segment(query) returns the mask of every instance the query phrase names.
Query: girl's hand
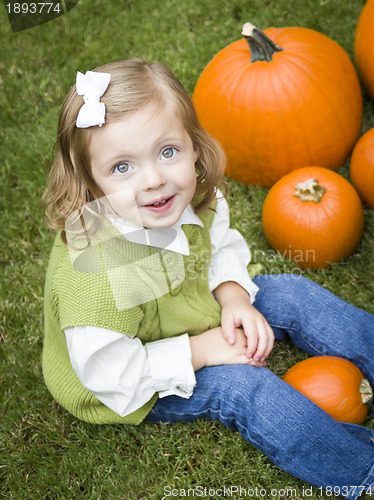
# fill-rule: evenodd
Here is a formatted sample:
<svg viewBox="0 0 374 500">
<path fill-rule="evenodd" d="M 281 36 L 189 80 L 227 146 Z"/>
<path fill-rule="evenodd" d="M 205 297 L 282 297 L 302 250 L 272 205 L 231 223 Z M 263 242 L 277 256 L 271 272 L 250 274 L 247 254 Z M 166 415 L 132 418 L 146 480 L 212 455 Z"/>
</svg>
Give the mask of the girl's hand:
<svg viewBox="0 0 374 500">
<path fill-rule="evenodd" d="M 272 349 L 274 342 L 274 335 L 272 330 L 263 316 L 252 306 L 248 302 L 235 300 L 229 302 L 222 308 L 221 321 L 223 335 L 228 343 L 236 343 L 237 339 L 236 331 L 237 327 L 242 326 L 247 342 L 246 356 L 264 364 Z"/>
<path fill-rule="evenodd" d="M 189 337 L 192 356 L 192 363 L 195 371 L 205 366 L 209 366 L 231 364 L 245 364 L 255 366 L 263 366 L 263 363 L 250 359 L 246 356 L 247 346 L 247 339 L 242 329 L 235 329 L 236 340 L 234 344 L 230 345 L 226 340 L 223 335 L 222 327 L 216 327 L 201 334 Z"/>
<path fill-rule="evenodd" d="M 265 365 L 265 360 L 269 355 L 273 347 L 274 341 L 274 335 L 270 326 L 262 315 L 250 304 L 250 300 L 246 291 L 239 285 L 233 282 L 226 282 L 217 287 L 215 294 L 222 307 L 221 318 L 222 333 L 227 342 L 232 345 L 236 343 L 237 335 L 237 328 L 242 327 L 247 340 L 246 356 L 250 359 Z"/>
</svg>

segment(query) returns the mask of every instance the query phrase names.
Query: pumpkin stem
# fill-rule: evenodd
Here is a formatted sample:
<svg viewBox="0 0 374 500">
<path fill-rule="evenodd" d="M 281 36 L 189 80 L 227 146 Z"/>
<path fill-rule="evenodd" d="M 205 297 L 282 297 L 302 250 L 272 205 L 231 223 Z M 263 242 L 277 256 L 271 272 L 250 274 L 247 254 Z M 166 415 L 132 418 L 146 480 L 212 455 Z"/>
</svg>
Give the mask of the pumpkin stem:
<svg viewBox="0 0 374 500">
<path fill-rule="evenodd" d="M 361 396 L 363 404 L 367 404 L 370 403 L 373 397 L 373 392 L 370 385 L 368 380 L 364 378 L 362 381 L 359 389 Z"/>
<path fill-rule="evenodd" d="M 325 187 L 319 185 L 318 180 L 314 179 L 309 179 L 305 181 L 296 185 L 295 187 L 295 191 L 294 195 L 300 198 L 302 202 L 310 201 L 314 201 L 315 203 L 319 203 L 323 196 L 326 191 Z"/>
<path fill-rule="evenodd" d="M 282 48 L 278 46 L 269 38 L 257 27 L 251 23 L 245 23 L 243 27 L 242 34 L 246 40 L 249 46 L 251 53 L 251 63 L 258 61 L 265 61 L 270 62 L 274 53 L 283 50 Z"/>
</svg>

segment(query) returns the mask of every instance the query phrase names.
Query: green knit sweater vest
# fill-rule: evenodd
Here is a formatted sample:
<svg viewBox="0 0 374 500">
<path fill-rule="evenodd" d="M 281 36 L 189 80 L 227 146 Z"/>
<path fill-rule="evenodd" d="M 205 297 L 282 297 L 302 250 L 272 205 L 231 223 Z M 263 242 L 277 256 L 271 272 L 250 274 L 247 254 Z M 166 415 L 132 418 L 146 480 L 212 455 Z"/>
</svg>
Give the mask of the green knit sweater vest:
<svg viewBox="0 0 374 500">
<path fill-rule="evenodd" d="M 211 254 L 209 229 L 214 217 L 214 211 L 208 210 L 198 215 L 205 226 L 186 225 L 182 227 L 188 241 L 190 253 L 186 256 L 158 248 L 131 243 L 118 233 L 117 237 L 82 251 L 75 261 L 58 233 L 53 247 L 46 276 L 44 306 L 45 333 L 43 351 L 43 373 L 46 384 L 52 395 L 64 408 L 83 421 L 100 424 L 111 423 L 139 424 L 149 412 L 157 399 L 157 393 L 144 406 L 125 417 L 121 417 L 99 401 L 80 383 L 70 363 L 64 331 L 68 327 L 88 325 L 116 331 L 132 337 L 136 336 L 144 343 L 183 334 L 196 335 L 220 324 L 220 307 L 213 297 L 208 286 L 208 270 Z"/>
</svg>

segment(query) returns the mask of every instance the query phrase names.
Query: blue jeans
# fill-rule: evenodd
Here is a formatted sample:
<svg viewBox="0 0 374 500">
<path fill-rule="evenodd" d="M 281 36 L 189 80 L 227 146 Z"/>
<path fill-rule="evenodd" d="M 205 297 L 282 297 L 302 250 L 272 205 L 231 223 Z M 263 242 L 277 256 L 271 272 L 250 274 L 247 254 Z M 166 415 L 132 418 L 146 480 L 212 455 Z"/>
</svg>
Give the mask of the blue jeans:
<svg viewBox="0 0 374 500">
<path fill-rule="evenodd" d="M 341 487 L 341 496 L 352 499 L 359 497 L 360 489 L 350 490 L 349 486 L 374 487 L 374 432 L 362 426 L 337 422 L 317 406 L 266 368 L 258 368 L 245 365 L 225 365 L 204 368 L 196 372 L 196 384 L 193 395 L 188 399 L 172 396 L 158 400 L 146 420 L 153 422 L 183 422 L 199 419 L 219 420 L 228 428 L 238 430 L 246 441 L 260 450 L 282 469 L 308 483 L 318 487 Z M 289 336 L 296 345 L 311 355 L 333 355 L 346 358 L 356 363 L 374 388 L 374 316 L 344 302 L 317 284 L 300 276 L 286 275 L 261 275 L 254 279 L 260 290 L 253 305 L 266 317 L 278 339 Z"/>
</svg>

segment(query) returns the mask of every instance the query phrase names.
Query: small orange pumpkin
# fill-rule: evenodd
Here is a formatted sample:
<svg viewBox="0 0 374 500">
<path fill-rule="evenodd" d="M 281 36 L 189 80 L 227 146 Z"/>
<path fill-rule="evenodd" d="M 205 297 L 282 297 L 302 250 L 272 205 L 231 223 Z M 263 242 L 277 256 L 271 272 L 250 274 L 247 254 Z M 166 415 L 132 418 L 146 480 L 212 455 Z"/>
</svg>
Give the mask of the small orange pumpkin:
<svg viewBox="0 0 374 500">
<path fill-rule="evenodd" d="M 361 137 L 355 146 L 350 161 L 350 176 L 352 184 L 353 184 L 364 202 L 372 209 L 374 209 L 374 128 L 372 128 Z"/>
<path fill-rule="evenodd" d="M 367 0 L 360 14 L 356 29 L 354 51 L 356 67 L 363 84 L 372 100 L 374 100 L 374 53 L 373 49 L 374 43 L 374 0 Z"/>
<path fill-rule="evenodd" d="M 321 267 L 329 267 L 330 263 L 337 262 L 347 257 L 355 250 L 362 236 L 364 223 L 362 203 L 354 187 L 345 179 L 336 172 L 320 167 L 303 167 L 288 174 L 278 181 L 269 191 L 263 205 L 262 218 L 264 233 L 270 245 L 285 257 L 293 261 L 301 267 L 315 270 Z"/>
<path fill-rule="evenodd" d="M 268 188 L 284 175 L 297 168 L 310 165 L 317 165 L 336 170 L 345 162 L 360 135 L 363 109 L 362 97 L 358 77 L 347 54 L 335 41 L 316 31 L 301 27 L 271 28 L 262 31 L 248 22 L 243 29 L 244 38 L 232 43 L 216 54 L 200 75 L 193 94 L 193 98 L 201 124 L 223 145 L 227 155 L 227 176 L 246 184 L 258 185 Z"/>
<path fill-rule="evenodd" d="M 345 359 L 333 356 L 318 356 L 301 361 L 295 365 L 284 375 L 283 380 L 295 388 L 319 406 L 335 419 L 339 421 L 359 424 L 363 424 L 368 412 L 368 403 L 372 396 L 372 389 L 357 366 Z"/>
</svg>

